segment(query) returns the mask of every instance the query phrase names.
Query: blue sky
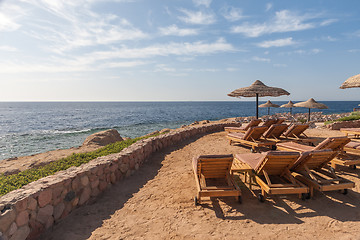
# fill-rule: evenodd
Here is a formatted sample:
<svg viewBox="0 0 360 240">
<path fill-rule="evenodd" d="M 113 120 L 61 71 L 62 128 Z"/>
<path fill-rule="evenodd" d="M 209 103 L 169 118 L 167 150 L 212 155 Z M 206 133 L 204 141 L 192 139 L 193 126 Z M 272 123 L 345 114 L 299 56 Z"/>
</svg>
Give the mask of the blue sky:
<svg viewBox="0 0 360 240">
<path fill-rule="evenodd" d="M 0 101 L 168 101 L 237 100 L 226 95 L 235 89 L 247 86 L 258 79 L 270 86 L 282 87 L 292 94 L 277 98 L 264 98 L 260 100 L 306 100 L 311 97 L 317 100 L 359 100 L 359 89 L 339 89 L 340 84 L 349 77 L 360 73 L 360 0 L 332 0 L 273 1 L 197 0 L 25 0 L 0 0 Z M 255 99 L 241 98 L 247 101 Z"/>
</svg>

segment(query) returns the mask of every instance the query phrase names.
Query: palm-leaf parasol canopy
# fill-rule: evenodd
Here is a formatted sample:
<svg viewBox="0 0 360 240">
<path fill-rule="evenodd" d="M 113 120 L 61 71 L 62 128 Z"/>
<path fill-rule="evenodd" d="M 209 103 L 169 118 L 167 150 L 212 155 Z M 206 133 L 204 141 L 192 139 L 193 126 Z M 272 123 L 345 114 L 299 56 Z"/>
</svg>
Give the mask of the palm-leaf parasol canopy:
<svg viewBox="0 0 360 240">
<path fill-rule="evenodd" d="M 324 109 L 328 109 L 328 107 L 324 104 L 316 102 L 313 98 L 310 98 L 310 99 L 304 102 L 295 103 L 294 106 L 295 107 L 302 107 L 307 108 L 309 109 L 308 122 L 310 122 L 310 110 L 311 108 Z"/>
<path fill-rule="evenodd" d="M 277 97 L 283 95 L 290 95 L 290 93 L 285 90 L 281 88 L 271 87 L 267 86 L 259 80 L 256 80 L 253 84 L 248 87 L 241 88 L 237 89 L 232 92 L 228 94 L 228 96 L 233 97 L 256 97 L 256 118 L 258 118 L 258 98 L 268 96 L 273 97 Z"/>
<path fill-rule="evenodd" d="M 294 104 L 291 100 L 286 104 L 284 104 L 279 107 L 284 108 L 290 108 L 290 114 L 292 114 L 292 109 L 294 105 Z"/>
<path fill-rule="evenodd" d="M 340 87 L 341 89 L 352 88 L 360 87 L 360 74 L 353 76 L 347 79 Z"/>
<path fill-rule="evenodd" d="M 278 108 L 279 106 L 279 105 L 272 103 L 269 99 L 266 103 L 259 105 L 259 107 L 264 108 L 266 108 L 267 106 L 268 110 L 268 115 L 270 115 L 270 107 L 273 107 Z"/>
</svg>

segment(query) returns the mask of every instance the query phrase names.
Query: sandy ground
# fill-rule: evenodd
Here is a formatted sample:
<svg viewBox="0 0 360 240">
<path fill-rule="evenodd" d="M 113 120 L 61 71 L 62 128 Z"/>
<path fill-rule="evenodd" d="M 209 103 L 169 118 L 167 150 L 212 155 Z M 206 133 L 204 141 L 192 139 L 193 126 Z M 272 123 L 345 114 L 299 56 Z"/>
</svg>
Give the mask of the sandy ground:
<svg viewBox="0 0 360 240">
<path fill-rule="evenodd" d="M 106 191 L 94 202 L 77 209 L 64 219 L 46 232 L 40 239 L 71 239 L 75 240 L 92 239 L 242 239 L 257 239 L 261 237 L 268 239 L 360 239 L 360 169 L 339 168 L 339 175 L 356 182 L 357 186 L 346 195 L 337 192 L 315 193 L 314 199 L 304 201 L 293 195 L 268 198 L 265 203 L 260 203 L 243 184 L 242 186 L 243 204 L 237 203 L 234 198 L 209 199 L 199 206 L 194 205 L 193 198 L 196 193 L 195 183 L 190 160 L 197 154 L 221 154 L 249 152 L 249 150 L 238 145 L 230 146 L 224 132 L 220 132 L 191 139 L 176 146 L 167 148 L 155 154 L 132 176 L 114 185 Z M 338 132 L 313 129 L 306 132 L 311 136 L 317 135 L 322 137 L 342 135 Z"/>
</svg>

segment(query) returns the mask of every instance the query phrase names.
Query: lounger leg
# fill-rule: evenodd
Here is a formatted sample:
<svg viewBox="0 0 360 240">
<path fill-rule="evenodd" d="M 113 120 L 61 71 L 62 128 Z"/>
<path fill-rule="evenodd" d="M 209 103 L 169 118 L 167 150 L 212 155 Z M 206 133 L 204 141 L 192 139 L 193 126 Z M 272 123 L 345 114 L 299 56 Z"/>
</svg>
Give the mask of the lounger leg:
<svg viewBox="0 0 360 240">
<path fill-rule="evenodd" d="M 231 145 L 232 144 L 232 140 L 229 140 L 229 144 Z"/>
</svg>

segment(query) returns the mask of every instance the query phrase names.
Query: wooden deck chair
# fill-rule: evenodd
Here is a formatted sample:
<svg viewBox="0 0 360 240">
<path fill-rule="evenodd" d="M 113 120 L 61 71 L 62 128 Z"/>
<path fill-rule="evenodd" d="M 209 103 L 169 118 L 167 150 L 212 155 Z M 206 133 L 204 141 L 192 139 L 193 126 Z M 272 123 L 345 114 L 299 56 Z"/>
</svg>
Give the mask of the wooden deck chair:
<svg viewBox="0 0 360 240">
<path fill-rule="evenodd" d="M 353 135 L 353 138 L 358 139 L 360 136 L 360 128 L 341 128 L 340 131 L 346 134 L 347 137 L 352 138 L 350 137 L 349 136 L 349 135 Z"/>
<path fill-rule="evenodd" d="M 281 150 L 290 151 L 302 152 L 316 150 L 330 149 L 335 152 L 331 162 L 332 167 L 335 168 L 337 165 L 348 166 L 356 169 L 356 165 L 360 163 L 359 159 L 355 159 L 352 157 L 345 154 L 343 150 L 347 151 L 345 147 L 350 141 L 350 139 L 346 137 L 329 137 L 323 141 L 315 147 L 307 146 L 297 143 L 293 142 L 289 142 L 277 143 L 277 149 Z"/>
<path fill-rule="evenodd" d="M 281 136 L 288 127 L 288 125 L 284 124 L 274 124 L 270 126 L 270 127 L 263 135 L 264 138 L 269 140 L 279 142 L 283 140 L 285 139 L 281 139 Z"/>
<path fill-rule="evenodd" d="M 314 188 L 322 192 L 327 191 L 342 190 L 345 195 L 347 193 L 347 189 L 354 188 L 355 186 L 354 182 L 348 180 L 340 177 L 336 175 L 333 168 L 329 167 L 328 163 L 338 154 L 330 149 L 320 150 L 306 151 L 302 153 L 300 157 L 295 163 L 291 169 L 293 172 L 293 176 L 297 179 L 310 187 L 310 193 L 312 198 L 313 194 L 313 190 Z"/>
<path fill-rule="evenodd" d="M 264 202 L 268 194 L 269 195 L 298 194 L 300 198 L 304 199 L 308 196 L 310 189 L 304 184 L 294 178 L 289 169 L 293 166 L 294 162 L 299 158 L 300 154 L 295 152 L 275 151 L 263 152 L 265 153 L 237 154 L 235 156 L 235 161 L 239 161 L 251 167 L 254 171 L 256 175 L 249 176 L 250 181 L 255 181 L 261 188 L 261 194 L 258 195 L 258 201 Z M 250 182 L 250 186 L 254 183 Z M 236 168 L 231 170 L 236 171 Z M 248 171 L 247 174 L 251 174 Z"/>
<path fill-rule="evenodd" d="M 345 145 L 342 153 L 338 155 L 338 157 L 333 160 L 332 163 L 333 164 L 345 166 L 348 166 L 354 169 L 356 169 L 356 165 L 360 165 L 360 142 L 354 141 L 351 140 L 350 142 Z M 335 167 L 334 165 L 331 166 Z"/>
<path fill-rule="evenodd" d="M 256 152 L 256 148 L 263 147 L 267 147 L 272 149 L 275 150 L 276 145 L 275 147 L 276 142 L 265 140 L 267 139 L 261 139 L 261 138 L 263 134 L 267 129 L 267 127 L 265 126 L 255 126 L 257 127 L 252 127 L 248 129 L 246 133 L 235 132 L 231 132 L 227 134 L 227 139 L 228 137 L 230 145 L 234 142 L 241 143 L 239 144 L 251 147 L 251 152 Z"/>
<path fill-rule="evenodd" d="M 241 203 L 241 191 L 240 189 L 231 176 L 230 171 L 233 161 L 233 155 L 201 155 L 193 158 L 193 168 L 197 189 L 197 194 L 194 200 L 196 205 L 201 204 L 201 199 L 204 197 L 221 197 L 234 196 Z"/>
<path fill-rule="evenodd" d="M 225 131 L 228 132 L 241 132 L 245 133 L 250 127 L 258 126 L 260 124 L 261 120 L 262 119 L 254 119 L 250 121 L 246 126 L 234 127 L 225 127 Z"/>
<path fill-rule="evenodd" d="M 285 118 L 279 118 L 278 117 L 277 122 L 273 123 L 276 124 L 281 124 L 287 119 Z"/>
<path fill-rule="evenodd" d="M 316 138 L 310 138 L 303 132 L 310 127 L 309 126 L 308 124 L 292 124 L 288 129 L 288 130 L 283 133 L 283 136 L 288 139 L 296 142 L 300 142 L 309 143 L 309 145 L 313 145 L 314 143 L 318 141 L 318 139 Z"/>
<path fill-rule="evenodd" d="M 278 119 L 272 118 L 273 119 L 268 119 L 261 124 L 260 126 L 266 126 L 268 128 L 272 125 L 277 123 Z"/>
</svg>

